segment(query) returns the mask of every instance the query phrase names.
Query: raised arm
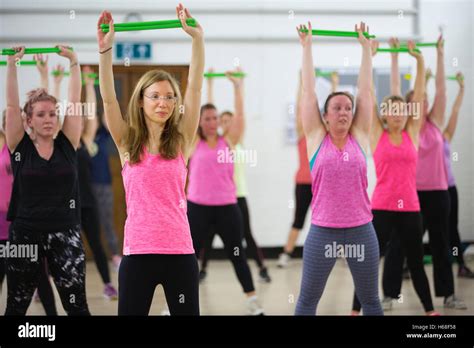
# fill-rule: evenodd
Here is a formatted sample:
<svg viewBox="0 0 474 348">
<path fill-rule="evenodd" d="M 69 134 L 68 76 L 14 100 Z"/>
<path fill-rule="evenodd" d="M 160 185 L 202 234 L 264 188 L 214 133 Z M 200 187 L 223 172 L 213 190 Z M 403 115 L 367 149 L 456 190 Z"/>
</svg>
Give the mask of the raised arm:
<svg viewBox="0 0 474 348">
<path fill-rule="evenodd" d="M 228 136 L 231 144 L 236 145 L 240 143 L 245 129 L 244 100 L 244 87 L 243 78 L 238 78 L 231 75 L 232 72 L 230 71 L 226 73 L 228 79 L 232 82 L 234 89 L 234 115 L 228 132 Z M 240 68 L 234 72 L 241 72 Z"/>
<path fill-rule="evenodd" d="M 114 37 L 114 22 L 110 12 L 104 11 L 100 16 L 97 25 L 97 36 L 99 48 L 99 81 L 100 91 L 103 102 L 104 113 L 105 121 L 113 139 L 119 151 L 121 158 L 123 158 L 125 150 L 122 146 L 122 140 L 126 132 L 127 127 L 126 123 L 123 119 L 119 104 L 116 95 L 114 81 L 112 61 L 112 57 Z M 109 32 L 104 34 L 99 26 L 102 24 L 109 24 Z"/>
<path fill-rule="evenodd" d="M 20 47 L 13 47 L 17 54 L 7 56 L 6 97 L 7 106 L 6 113 L 6 126 L 5 133 L 7 146 L 12 154 L 24 135 L 23 121 L 21 115 L 21 110 L 19 98 L 16 61 L 20 61 L 24 54 L 24 46 Z"/>
<path fill-rule="evenodd" d="M 368 140 L 371 128 L 373 108 L 373 103 L 372 92 L 371 92 L 373 80 L 372 71 L 372 60 L 371 41 L 361 34 L 366 31 L 366 26 L 364 22 L 361 22 L 359 28 L 356 24 L 355 30 L 359 32 L 358 40 L 362 48 L 362 60 L 358 80 L 356 102 L 356 109 L 353 123 L 353 127 L 367 136 Z"/>
<path fill-rule="evenodd" d="M 60 100 L 61 92 L 61 84 L 64 77 L 64 68 L 62 65 L 58 64 L 54 70 L 58 72 L 53 77 L 53 94 L 55 98 L 59 101 Z"/>
<path fill-rule="evenodd" d="M 339 84 L 339 74 L 337 72 L 333 72 L 331 75 L 331 92 L 333 93 L 337 91 Z"/>
<path fill-rule="evenodd" d="M 443 134 L 445 138 L 450 143 L 454 134 L 456 129 L 458 118 L 459 111 L 463 100 L 464 92 L 464 78 L 462 74 L 458 73 L 456 77 L 459 85 L 459 91 L 454 104 L 453 107 L 450 118 L 446 127 Z"/>
<path fill-rule="evenodd" d="M 93 73 L 92 69 L 87 65 L 83 70 L 85 84 L 86 114 L 84 118 L 84 129 L 82 134 L 82 138 L 88 149 L 90 153 L 91 151 L 95 137 L 98 128 L 97 109 L 97 101 L 96 94 L 94 86 L 94 78 L 88 77 L 87 74 Z"/>
<path fill-rule="evenodd" d="M 207 79 L 207 103 L 212 104 L 214 104 L 214 100 L 213 85 L 213 78 L 209 77 Z M 213 71 L 213 69 L 211 68 L 207 71 L 210 73 L 214 72 Z"/>
<path fill-rule="evenodd" d="M 36 62 L 36 66 L 38 71 L 40 75 L 40 82 L 41 88 L 44 88 L 49 94 L 49 79 L 48 72 L 49 74 L 48 63 L 48 56 L 43 57 L 43 55 L 41 54 L 37 54 L 33 56 Z"/>
<path fill-rule="evenodd" d="M 296 111 L 295 109 L 296 115 L 295 119 L 296 121 L 296 130 L 298 139 L 299 139 L 304 136 L 301 113 L 302 109 L 301 105 L 302 99 L 302 83 L 301 72 L 299 73 L 298 88 L 296 103 Z"/>
<path fill-rule="evenodd" d="M 301 101 L 299 104 L 301 111 L 301 117 L 304 135 L 306 136 L 307 142 L 311 142 L 312 139 L 321 139 L 327 131 L 322 121 L 315 89 L 315 72 L 312 53 L 312 27 L 310 22 L 308 22 L 308 27 L 301 25 L 296 28 L 299 36 L 300 42 L 303 48 L 301 77 L 302 81 L 302 90 Z M 318 144 L 313 144 L 314 149 L 310 149 L 308 145 L 308 152 L 310 153 L 315 151 Z M 305 32 L 301 32 L 301 30 L 308 30 Z"/>
<path fill-rule="evenodd" d="M 391 52 L 391 67 L 390 90 L 390 94 L 393 95 L 401 96 L 401 85 L 399 69 L 398 54 L 397 52 Z M 391 48 L 400 48 L 399 40 L 396 38 L 389 38 L 389 44 Z"/>
<path fill-rule="evenodd" d="M 412 41 L 408 41 L 409 54 L 415 58 L 417 62 L 417 68 L 415 84 L 414 89 L 414 93 L 411 102 L 412 107 L 407 110 L 413 110 L 412 114 L 406 116 L 409 116 L 407 123 L 408 130 L 411 131 L 411 136 L 415 139 L 415 143 L 418 143 L 417 138 L 423 122 L 422 112 L 424 100 L 426 84 L 425 81 L 426 76 L 425 71 L 424 59 L 421 53 L 417 53 L 415 50 L 416 44 Z"/>
<path fill-rule="evenodd" d="M 194 27 L 188 26 L 185 20 L 192 17 L 188 9 L 181 4 L 176 7 L 176 12 L 178 17 L 181 22 L 183 30 L 192 37 L 192 53 L 189 71 L 187 88 L 184 98 L 184 114 L 180 124 L 180 128 L 185 140 L 183 150 L 187 159 L 193 149 L 194 140 L 197 135 L 197 130 L 200 116 L 201 94 L 203 79 L 205 59 L 203 31 L 199 23 Z"/>
<path fill-rule="evenodd" d="M 81 78 L 80 66 L 77 58 L 77 54 L 66 46 L 59 45 L 60 51 L 58 54 L 69 59 L 70 63 L 70 74 L 68 90 L 68 107 L 66 110 L 64 121 L 62 128 L 63 133 L 69 140 L 75 149 L 79 146 L 82 126 L 81 124 L 82 120 L 82 108 L 79 107 L 81 99 L 81 91 L 82 87 Z"/>
<path fill-rule="evenodd" d="M 371 92 L 373 103 L 372 121 L 371 126 L 371 144 L 375 146 L 373 146 L 373 150 L 374 150 L 383 132 L 383 125 L 382 121 L 379 116 L 377 101 L 375 93 L 375 86 L 372 78 L 371 87 Z M 379 46 L 379 42 L 375 40 L 371 40 L 371 52 L 372 58 L 377 54 L 377 50 Z"/>
<path fill-rule="evenodd" d="M 426 69 L 425 78 L 425 86 L 427 86 L 429 82 L 429 80 L 433 77 L 432 72 L 430 68 L 428 68 Z M 427 92 L 427 87 L 425 89 Z"/>
<path fill-rule="evenodd" d="M 443 127 L 444 123 L 446 108 L 446 83 L 445 79 L 444 58 L 444 40 L 441 35 L 438 40 L 437 49 L 437 68 L 435 81 L 436 89 L 435 96 L 432 108 L 429 113 L 428 116 L 439 128 Z"/>
</svg>

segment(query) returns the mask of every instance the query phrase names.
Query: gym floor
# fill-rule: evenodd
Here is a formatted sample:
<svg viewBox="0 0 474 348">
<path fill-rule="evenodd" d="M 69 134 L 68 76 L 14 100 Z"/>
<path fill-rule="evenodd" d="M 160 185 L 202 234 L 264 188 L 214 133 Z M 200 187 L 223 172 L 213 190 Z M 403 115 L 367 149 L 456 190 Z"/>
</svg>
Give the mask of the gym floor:
<svg viewBox="0 0 474 348">
<path fill-rule="evenodd" d="M 246 315 L 246 302 L 230 262 L 223 260 L 210 260 L 208 267 L 208 276 L 200 285 L 200 306 L 202 315 Z M 267 266 L 272 280 L 270 284 L 258 282 L 258 270 L 253 261 L 249 261 L 258 295 L 267 315 L 293 315 L 299 292 L 302 267 L 302 259 L 296 259 L 291 261 L 288 267 L 284 269 L 277 268 L 275 260 L 267 260 Z M 318 315 L 349 315 L 351 308 L 353 293 L 353 284 L 349 269 L 344 260 L 340 259 L 336 264 L 330 276 L 318 309 Z M 93 262 L 87 262 L 86 282 L 88 303 L 92 315 L 117 315 L 117 307 L 118 301 L 109 301 L 102 296 L 103 287 L 98 272 Z M 469 310 L 447 310 L 443 308 L 442 298 L 434 298 L 435 309 L 443 315 L 472 315 L 474 311 L 474 279 L 455 278 L 456 294 L 465 301 Z M 422 307 L 413 287 L 411 280 L 403 280 L 402 296 L 399 301 L 395 301 L 392 310 L 384 313 L 388 315 L 424 315 Z M 150 315 L 160 315 L 167 309 L 162 287 L 158 286 L 155 293 Z M 44 311 L 40 302 L 32 301 L 27 314 L 32 315 L 44 315 Z M 4 313 L 6 302 L 6 281 L 3 286 L 0 298 L 0 313 Z M 432 273 L 432 265 L 425 266 L 431 290 L 434 296 Z M 57 308 L 60 315 L 65 314 L 56 291 Z M 113 284 L 117 285 L 117 274 L 110 265 Z M 474 269 L 474 260 L 470 260 L 467 265 Z M 457 266 L 453 266 L 453 271 L 457 274 Z"/>
</svg>

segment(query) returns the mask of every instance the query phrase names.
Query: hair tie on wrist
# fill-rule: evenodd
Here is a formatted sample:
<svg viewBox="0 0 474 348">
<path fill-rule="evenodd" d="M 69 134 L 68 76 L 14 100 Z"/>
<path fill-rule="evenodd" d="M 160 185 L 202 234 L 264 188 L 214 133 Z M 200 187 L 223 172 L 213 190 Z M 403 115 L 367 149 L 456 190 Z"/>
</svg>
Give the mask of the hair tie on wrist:
<svg viewBox="0 0 474 348">
<path fill-rule="evenodd" d="M 100 54 L 103 54 L 107 52 L 113 48 L 111 47 L 103 51 L 99 51 Z"/>
</svg>

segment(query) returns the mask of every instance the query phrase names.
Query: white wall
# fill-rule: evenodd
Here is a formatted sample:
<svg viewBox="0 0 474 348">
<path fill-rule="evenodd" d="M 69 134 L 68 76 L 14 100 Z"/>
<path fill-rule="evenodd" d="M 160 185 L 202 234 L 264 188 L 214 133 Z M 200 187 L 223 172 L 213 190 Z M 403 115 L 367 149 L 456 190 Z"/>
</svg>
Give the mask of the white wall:
<svg viewBox="0 0 474 348">
<path fill-rule="evenodd" d="M 416 13 L 413 1 L 257 1 L 243 0 L 230 2 L 206 1 L 187 1 L 186 5 L 203 26 L 206 37 L 206 66 L 220 70 L 231 69 L 237 57 L 247 75 L 245 99 L 248 123 L 245 141 L 246 147 L 258 153 L 257 167 L 248 167 L 249 204 L 252 226 L 258 242 L 263 246 L 284 245 L 293 216 L 290 201 L 294 199 L 294 177 L 297 165 L 297 147 L 284 144 L 288 104 L 294 102 L 297 84 L 297 75 L 301 62 L 301 52 L 295 28 L 297 24 L 312 20 L 314 28 L 352 30 L 356 22 L 364 19 L 370 26 L 370 31 L 383 40 L 393 35 L 406 38 L 415 36 L 414 20 Z M 106 7 L 115 13 L 115 22 L 122 22 L 127 12 L 137 11 L 143 15 L 143 20 L 166 19 L 174 18 L 174 2 L 134 1 L 131 9 L 129 1 L 69 1 L 58 4 L 54 1 L 43 1 L 41 6 L 26 0 L 3 0 L 0 11 L 0 47 L 9 47 L 16 41 L 33 47 L 50 46 L 58 42 L 68 43 L 74 46 L 82 63 L 98 63 L 95 35 L 96 21 L 101 10 Z M 473 41 L 472 32 L 473 6 L 471 0 L 445 1 L 421 0 L 419 13 L 419 40 L 434 41 L 438 36 L 438 24 L 443 24 L 446 40 L 446 73 L 453 74 L 460 69 L 466 76 L 466 94 L 456 135 L 453 144 L 453 151 L 459 152 L 459 162 L 453 165 L 460 195 L 460 228 L 463 238 L 474 240 L 473 205 L 474 187 L 470 180 L 474 171 L 472 157 L 472 103 Z M 179 30 L 116 34 L 116 41 L 153 41 L 153 64 L 189 64 L 190 39 Z M 356 40 L 326 39 L 317 37 L 313 48 L 315 64 L 320 67 L 344 68 L 344 58 L 348 59 L 348 68 L 358 68 L 360 61 L 360 49 Z M 231 83 L 216 80 L 215 99 L 220 109 L 233 109 Z M 39 80 L 34 68 L 22 68 L 19 75 L 21 94 L 38 85 Z M 423 49 L 427 65 L 435 69 L 435 49 Z M 389 67 L 389 56 L 381 54 L 374 59 L 374 67 Z M 448 112 L 457 91 L 455 82 L 448 82 Z M 5 72 L 3 68 L 0 72 L 0 107 L 4 107 L 4 88 Z M 399 65 L 414 67 L 412 58 L 402 54 Z M 298 244 L 303 243 L 310 220 L 308 215 L 304 234 Z M 374 173 L 370 172 L 370 192 L 374 184 Z M 51 62 L 65 61 L 59 57 L 51 55 Z M 451 66 L 454 57 L 458 58 L 458 67 Z M 430 97 L 434 88 L 430 85 Z M 75 11 L 73 20 L 70 11 Z M 335 15 L 332 10 L 341 11 Z"/>
</svg>

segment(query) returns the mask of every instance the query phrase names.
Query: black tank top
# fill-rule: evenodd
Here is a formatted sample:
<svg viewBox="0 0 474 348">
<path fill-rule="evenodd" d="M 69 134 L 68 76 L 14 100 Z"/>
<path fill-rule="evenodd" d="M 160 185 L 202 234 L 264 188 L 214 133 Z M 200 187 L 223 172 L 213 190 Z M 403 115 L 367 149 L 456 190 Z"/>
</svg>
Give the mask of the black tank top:
<svg viewBox="0 0 474 348">
<path fill-rule="evenodd" d="M 92 167 L 92 160 L 90 155 L 85 144 L 81 140 L 81 147 L 77 149 L 78 167 L 79 182 L 79 186 L 81 205 L 82 208 L 87 207 L 94 207 L 96 204 L 96 202 L 92 187 L 91 179 Z"/>
<path fill-rule="evenodd" d="M 34 144 L 26 132 L 11 156 L 11 163 L 14 177 L 12 194 L 7 219 L 13 222 L 15 226 L 21 227 L 30 230 L 45 232 L 56 232 L 66 230 L 80 223 L 80 207 L 77 166 L 77 155 L 74 148 L 66 136 L 60 131 L 54 142 L 54 149 L 51 157 L 48 161 L 40 157 Z"/>
</svg>

